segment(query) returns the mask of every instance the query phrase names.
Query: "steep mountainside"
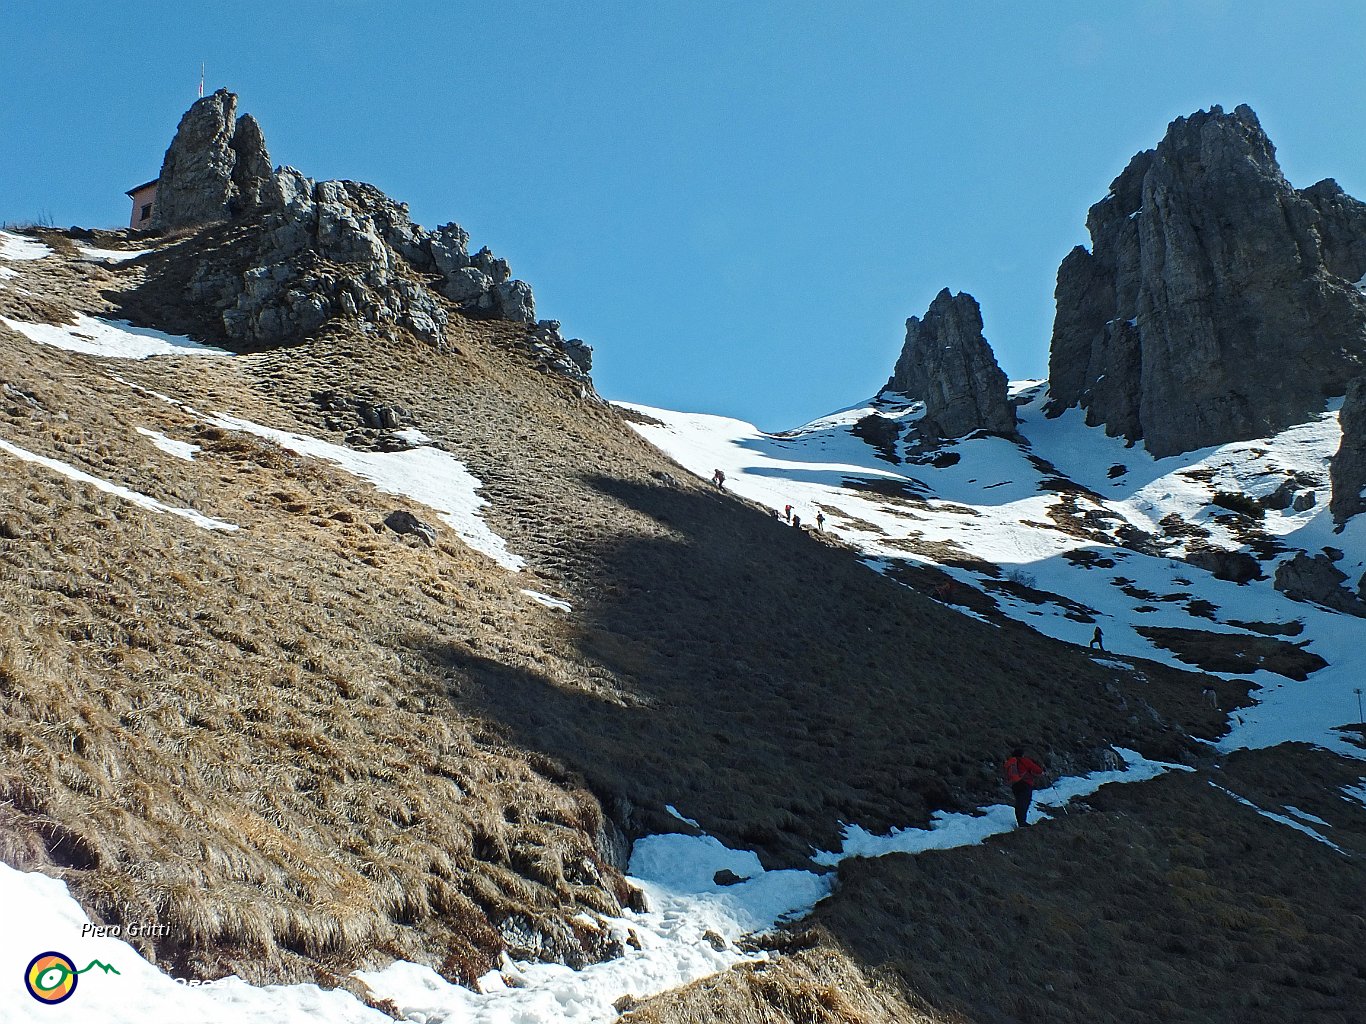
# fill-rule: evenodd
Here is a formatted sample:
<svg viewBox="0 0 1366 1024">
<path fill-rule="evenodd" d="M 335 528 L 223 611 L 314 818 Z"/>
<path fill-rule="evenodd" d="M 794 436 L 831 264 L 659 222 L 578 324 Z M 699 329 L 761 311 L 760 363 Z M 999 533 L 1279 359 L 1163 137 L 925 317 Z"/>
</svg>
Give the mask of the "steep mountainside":
<svg viewBox="0 0 1366 1024">
<path fill-rule="evenodd" d="M 925 395 L 890 394 L 781 435 L 713 417 L 607 404 L 594 393 L 587 347 L 534 317 L 528 288 L 454 224 L 428 232 L 373 187 L 268 169 L 263 135 L 223 92 L 185 115 L 160 182 L 182 192 L 170 231 L 0 234 L 0 898 L 34 924 L 0 941 L 0 965 L 10 978 L 41 948 L 119 963 L 138 998 L 114 976 L 84 980 L 70 1020 L 552 1021 L 895 1021 L 1351 1019 L 1366 991 L 1357 900 L 1366 841 L 1363 735 L 1351 718 L 1366 620 L 1366 528 L 1329 510 L 1328 463 L 1341 442 L 1335 403 L 1265 437 L 1159 458 L 1048 404 L 1047 385 L 1000 381 L 972 298 L 944 294 L 919 325 Z M 1022 742 L 1050 769 L 1030 829 L 1014 830 L 999 760 Z M 1335 215 L 1331 266 L 1355 259 L 1353 206 L 1324 186 L 1311 200 Z M 968 420 L 923 422 L 957 371 L 966 390 L 988 396 Z M 80 935 L 84 920 L 115 927 L 154 921 L 165 930 L 110 939 Z"/>
</svg>

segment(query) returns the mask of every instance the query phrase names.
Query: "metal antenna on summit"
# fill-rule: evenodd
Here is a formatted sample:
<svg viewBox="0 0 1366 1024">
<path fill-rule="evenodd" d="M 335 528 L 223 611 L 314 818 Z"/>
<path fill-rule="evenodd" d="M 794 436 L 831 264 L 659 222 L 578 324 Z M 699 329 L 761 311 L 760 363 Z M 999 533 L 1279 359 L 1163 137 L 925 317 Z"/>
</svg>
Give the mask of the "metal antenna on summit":
<svg viewBox="0 0 1366 1024">
<path fill-rule="evenodd" d="M 198 87 L 198 94 L 199 98 L 203 98 L 204 94 L 205 70 L 205 65 L 202 61 L 201 66 L 201 74 Z"/>
</svg>

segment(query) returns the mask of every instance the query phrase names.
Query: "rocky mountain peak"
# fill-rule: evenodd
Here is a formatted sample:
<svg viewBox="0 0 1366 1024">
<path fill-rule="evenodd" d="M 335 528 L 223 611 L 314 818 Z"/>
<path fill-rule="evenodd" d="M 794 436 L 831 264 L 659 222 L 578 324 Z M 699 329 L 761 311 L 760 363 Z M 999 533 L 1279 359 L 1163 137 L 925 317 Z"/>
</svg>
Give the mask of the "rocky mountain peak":
<svg viewBox="0 0 1366 1024">
<path fill-rule="evenodd" d="M 499 318 L 534 325 L 527 344 L 549 369 L 587 382 L 592 349 L 578 339 L 563 339 L 556 321 L 536 321 L 534 296 L 528 283 L 513 279 L 510 266 L 485 247 L 470 256 L 468 233 L 455 223 L 429 231 L 412 222 L 407 207 L 371 185 L 352 181 L 316 181 L 289 166 L 272 169 L 261 126 L 251 115 L 236 116 L 237 96 L 223 89 L 196 102 L 183 117 L 162 166 L 154 225 L 163 230 L 229 223 L 250 229 L 234 233 L 232 244 L 203 253 L 184 295 L 199 308 L 214 310 L 227 340 L 248 347 L 271 346 L 306 337 L 336 317 L 352 317 L 382 330 L 401 328 L 439 348 L 444 346 L 450 306 L 467 316 Z"/>
<path fill-rule="evenodd" d="M 933 300 L 923 318 L 910 317 L 906 323 L 906 341 L 886 389 L 926 402 L 926 414 L 921 423 L 921 432 L 933 438 L 957 438 L 980 429 L 1001 432 L 1013 431 L 1017 419 L 1007 396 L 1007 380 L 983 334 L 983 323 L 978 302 L 968 293 L 953 294 L 946 287 Z"/>
<path fill-rule="evenodd" d="M 1366 354 L 1366 300 L 1346 275 L 1366 261 L 1366 209 L 1328 182 L 1298 192 L 1283 177 L 1271 143 L 1252 109 L 1242 104 L 1229 113 L 1217 106 L 1173 121 L 1157 148 L 1137 154 L 1087 216 L 1092 248 L 1076 247 L 1059 267 L 1050 369 L 1051 412 L 1079 405 L 1087 410 L 1087 423 L 1144 443 L 1158 456 L 1269 434 L 1321 410 L 1325 396 L 1341 395 Z"/>
</svg>

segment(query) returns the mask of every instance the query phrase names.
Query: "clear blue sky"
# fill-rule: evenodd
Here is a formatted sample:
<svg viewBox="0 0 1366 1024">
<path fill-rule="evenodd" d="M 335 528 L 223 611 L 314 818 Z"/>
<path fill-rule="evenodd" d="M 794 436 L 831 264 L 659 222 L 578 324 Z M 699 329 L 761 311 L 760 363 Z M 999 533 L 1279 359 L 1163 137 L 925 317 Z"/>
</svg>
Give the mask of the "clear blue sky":
<svg viewBox="0 0 1366 1024">
<path fill-rule="evenodd" d="M 1213 104 L 1251 103 L 1275 143 L 1289 180 L 1301 187 L 1327 175 L 1366 198 L 1366 4 L 1315 0 L 1052 0 L 1048 3 L 710 3 L 406 3 L 399 0 L 177 0 L 0 0 L 0 220 L 112 226 L 127 222 L 126 188 L 155 176 L 180 114 L 195 99 L 200 60 L 207 62 L 209 90 L 226 85 L 262 123 L 273 159 L 315 176 L 369 180 L 409 205 L 420 224 L 457 220 L 533 285 L 539 312 L 595 346 L 599 389 L 609 397 L 739 416 L 776 430 L 875 393 L 892 369 L 909 315 L 919 315 L 942 286 L 972 292 L 983 306 L 987 337 L 1012 378 L 1044 374 L 1057 263 L 1084 235 L 1084 215 L 1135 151 L 1155 145 L 1171 118 Z"/>
</svg>

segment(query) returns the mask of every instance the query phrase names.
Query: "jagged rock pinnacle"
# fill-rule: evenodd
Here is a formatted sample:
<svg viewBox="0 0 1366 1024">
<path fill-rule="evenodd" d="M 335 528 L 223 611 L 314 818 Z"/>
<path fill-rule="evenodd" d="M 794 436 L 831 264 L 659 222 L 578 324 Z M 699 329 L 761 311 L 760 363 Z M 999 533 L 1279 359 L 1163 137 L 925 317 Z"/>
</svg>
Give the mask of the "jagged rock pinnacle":
<svg viewBox="0 0 1366 1024">
<path fill-rule="evenodd" d="M 983 324 L 978 303 L 969 293 L 953 294 L 946 288 L 935 297 L 923 319 L 912 317 L 906 321 L 906 342 L 886 388 L 926 402 L 926 413 L 920 431 L 932 437 L 953 438 L 981 429 L 1004 433 L 1015 430 L 1015 413 L 1007 397 L 1007 380 L 982 332 Z"/>
<path fill-rule="evenodd" d="M 162 229 L 176 229 L 218 222 L 260 204 L 261 193 L 271 174 L 270 160 L 259 124 L 249 115 L 236 119 L 237 95 L 222 89 L 195 102 L 182 118 L 161 167 L 152 226 Z"/>
</svg>

